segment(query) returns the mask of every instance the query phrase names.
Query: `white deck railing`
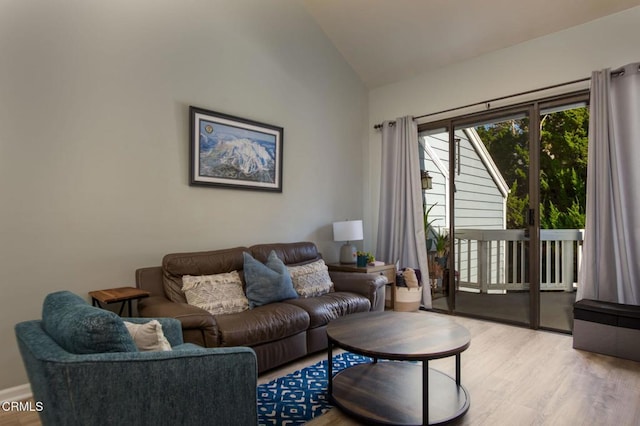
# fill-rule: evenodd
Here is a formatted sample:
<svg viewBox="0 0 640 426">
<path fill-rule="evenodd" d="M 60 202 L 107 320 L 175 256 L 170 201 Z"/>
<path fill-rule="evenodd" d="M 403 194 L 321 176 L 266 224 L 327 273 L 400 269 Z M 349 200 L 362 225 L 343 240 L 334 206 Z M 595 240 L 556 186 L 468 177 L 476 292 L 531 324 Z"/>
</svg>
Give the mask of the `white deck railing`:
<svg viewBox="0 0 640 426">
<path fill-rule="evenodd" d="M 458 273 L 460 290 L 487 293 L 502 293 L 508 290 L 529 290 L 527 279 L 527 252 L 525 231 L 519 230 L 458 229 L 455 234 L 456 253 L 455 268 Z M 571 229 L 567 230 L 540 230 L 541 245 L 540 290 L 555 290 L 572 291 L 576 285 L 578 268 L 581 262 L 581 250 L 584 230 Z"/>
</svg>

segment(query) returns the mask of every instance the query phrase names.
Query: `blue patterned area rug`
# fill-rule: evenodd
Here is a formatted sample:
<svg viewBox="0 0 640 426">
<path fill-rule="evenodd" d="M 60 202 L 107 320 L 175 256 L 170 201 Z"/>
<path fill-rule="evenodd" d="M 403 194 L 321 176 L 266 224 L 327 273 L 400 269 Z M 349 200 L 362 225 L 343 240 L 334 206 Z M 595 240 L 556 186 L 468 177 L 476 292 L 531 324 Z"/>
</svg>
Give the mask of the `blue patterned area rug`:
<svg viewBox="0 0 640 426">
<path fill-rule="evenodd" d="M 312 419 L 325 413 L 333 407 L 328 400 L 327 389 L 328 385 L 327 374 L 327 360 L 323 361 L 257 387 L 258 411 L 258 421 L 259 425 L 287 426 L 302 425 Z M 370 358 L 346 352 L 333 357 L 333 374 L 347 367 L 365 362 L 371 362 Z"/>
</svg>

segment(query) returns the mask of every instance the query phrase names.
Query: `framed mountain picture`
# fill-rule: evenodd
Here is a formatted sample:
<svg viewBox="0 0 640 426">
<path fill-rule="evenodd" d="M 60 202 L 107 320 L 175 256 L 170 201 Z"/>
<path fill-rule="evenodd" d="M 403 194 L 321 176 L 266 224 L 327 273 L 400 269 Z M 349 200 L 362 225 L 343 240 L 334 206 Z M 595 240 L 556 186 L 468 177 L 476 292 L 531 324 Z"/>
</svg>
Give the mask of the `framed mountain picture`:
<svg viewBox="0 0 640 426">
<path fill-rule="evenodd" d="M 244 189 L 282 192 L 283 128 L 212 111 L 196 107 L 190 105 L 190 186 L 213 186 Z"/>
</svg>

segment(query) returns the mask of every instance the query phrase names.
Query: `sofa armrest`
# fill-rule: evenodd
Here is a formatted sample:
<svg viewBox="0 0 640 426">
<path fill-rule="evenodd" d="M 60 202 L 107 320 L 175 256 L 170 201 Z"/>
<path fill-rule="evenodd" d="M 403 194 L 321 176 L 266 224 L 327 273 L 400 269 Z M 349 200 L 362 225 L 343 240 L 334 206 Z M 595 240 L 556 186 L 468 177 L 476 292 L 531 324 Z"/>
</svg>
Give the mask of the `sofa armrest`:
<svg viewBox="0 0 640 426">
<path fill-rule="evenodd" d="M 160 318 L 158 317 L 173 318 L 179 320 L 182 326 L 184 341 L 194 343 L 201 346 L 210 347 L 218 346 L 218 331 L 217 324 L 214 317 L 207 311 L 189 304 L 173 302 L 163 296 L 152 296 L 139 300 L 138 311 L 140 316 L 148 318 Z M 192 333 L 188 330 L 199 330 L 199 333 Z"/>
<path fill-rule="evenodd" d="M 342 291 L 351 292 L 363 295 L 369 299 L 371 303 L 371 311 L 380 311 L 384 310 L 385 298 L 385 288 L 388 281 L 384 275 L 376 274 L 372 273 L 368 274 L 350 272 L 328 271 L 336 291 Z"/>
</svg>

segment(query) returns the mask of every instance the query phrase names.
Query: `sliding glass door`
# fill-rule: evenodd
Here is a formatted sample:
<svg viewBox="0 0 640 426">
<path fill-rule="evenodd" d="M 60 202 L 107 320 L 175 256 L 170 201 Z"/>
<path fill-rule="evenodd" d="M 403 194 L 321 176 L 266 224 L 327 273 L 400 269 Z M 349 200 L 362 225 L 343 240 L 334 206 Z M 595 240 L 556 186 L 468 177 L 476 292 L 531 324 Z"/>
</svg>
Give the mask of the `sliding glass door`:
<svg viewBox="0 0 640 426">
<path fill-rule="evenodd" d="M 568 103 L 578 98 L 563 98 L 531 103 L 512 108 L 468 116 L 420 126 L 419 137 L 423 168 L 431 178 L 432 186 L 424 191 L 425 224 L 433 309 L 528 326 L 570 331 L 571 325 L 566 314 L 573 302 L 580 248 L 580 220 L 568 220 L 579 215 L 582 197 L 572 203 L 575 192 L 580 193 L 584 174 L 567 165 L 576 158 L 584 160 L 575 152 L 587 147 L 571 145 L 585 128 L 580 127 L 568 141 L 567 119 L 553 114 L 573 109 Z M 582 110 L 575 121 L 584 126 L 584 114 Z M 571 229 L 559 229 L 566 224 L 571 224 Z"/>
<path fill-rule="evenodd" d="M 573 305 L 577 288 L 578 270 L 581 263 L 581 253 L 585 221 L 586 199 L 586 182 L 589 112 L 585 96 L 541 104 L 540 113 L 539 179 L 540 185 L 540 250 L 541 254 L 540 275 L 540 327 L 565 332 L 573 330 Z"/>
<path fill-rule="evenodd" d="M 445 256 L 449 252 L 448 237 L 450 230 L 450 214 L 451 208 L 450 197 L 452 182 L 450 176 L 450 135 L 448 127 L 436 127 L 419 131 L 420 154 L 423 173 L 428 177 L 428 186 L 423 188 L 423 201 L 425 216 L 425 228 L 429 273 L 429 285 L 431 286 L 433 307 L 438 310 L 453 311 L 453 307 L 450 303 L 446 286 L 445 270 L 448 268 Z"/>
<path fill-rule="evenodd" d="M 454 218 L 455 230 L 452 241 L 454 248 L 453 266 L 455 286 L 455 307 L 457 312 L 475 316 L 489 316 L 494 319 L 523 324 L 531 324 L 530 274 L 529 259 L 530 232 L 528 216 L 531 200 L 529 194 L 530 161 L 529 148 L 529 110 L 515 110 L 500 116 L 473 122 L 456 124 L 454 134 Z"/>
</svg>

